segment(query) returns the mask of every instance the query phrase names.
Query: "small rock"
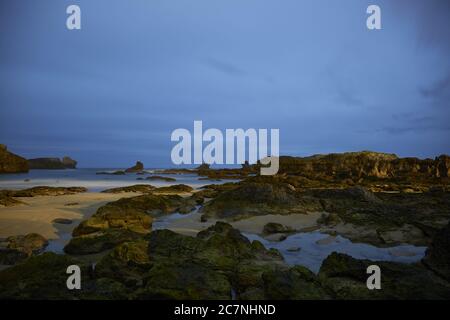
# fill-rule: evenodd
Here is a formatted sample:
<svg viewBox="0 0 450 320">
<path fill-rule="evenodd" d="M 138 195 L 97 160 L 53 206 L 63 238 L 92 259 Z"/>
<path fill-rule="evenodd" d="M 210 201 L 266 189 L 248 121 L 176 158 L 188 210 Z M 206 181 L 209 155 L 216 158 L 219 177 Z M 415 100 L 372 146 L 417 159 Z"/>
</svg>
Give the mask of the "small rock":
<svg viewBox="0 0 450 320">
<path fill-rule="evenodd" d="M 285 233 L 288 233 L 295 232 L 295 230 L 287 226 L 285 226 L 279 223 L 275 223 L 271 222 L 265 225 L 263 229 L 263 234 Z"/>
<path fill-rule="evenodd" d="M 55 219 L 51 222 L 58 224 L 72 224 L 73 221 L 69 219 L 61 218 L 57 218 Z"/>
<path fill-rule="evenodd" d="M 77 202 L 73 202 L 65 204 L 65 206 L 75 206 L 80 204 Z"/>
</svg>

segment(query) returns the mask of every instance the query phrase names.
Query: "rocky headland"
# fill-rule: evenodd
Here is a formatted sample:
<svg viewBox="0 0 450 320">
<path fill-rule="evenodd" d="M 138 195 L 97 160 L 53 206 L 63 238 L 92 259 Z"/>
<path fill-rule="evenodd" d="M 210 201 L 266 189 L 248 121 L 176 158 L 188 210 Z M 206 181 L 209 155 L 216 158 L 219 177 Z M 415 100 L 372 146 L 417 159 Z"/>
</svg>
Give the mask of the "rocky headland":
<svg viewBox="0 0 450 320">
<path fill-rule="evenodd" d="M 53 170 L 72 169 L 76 169 L 77 161 L 76 161 L 71 158 L 67 156 L 66 156 L 61 159 L 57 158 L 40 158 L 28 159 L 28 164 L 30 169 L 42 169 Z"/>
<path fill-rule="evenodd" d="M 19 173 L 28 172 L 29 168 L 27 160 L 15 154 L 8 151 L 6 145 L 0 144 L 0 174 L 7 173 Z"/>
</svg>

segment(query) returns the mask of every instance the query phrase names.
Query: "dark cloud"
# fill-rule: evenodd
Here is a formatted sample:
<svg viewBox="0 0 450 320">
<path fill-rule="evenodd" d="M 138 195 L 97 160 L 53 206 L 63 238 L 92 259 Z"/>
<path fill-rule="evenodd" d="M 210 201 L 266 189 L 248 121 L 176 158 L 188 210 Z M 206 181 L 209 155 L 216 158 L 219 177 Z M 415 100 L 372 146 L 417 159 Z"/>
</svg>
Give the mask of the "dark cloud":
<svg viewBox="0 0 450 320">
<path fill-rule="evenodd" d="M 407 20 L 402 23 L 413 22 L 416 30 L 416 37 L 418 40 L 420 45 L 424 47 L 438 47 L 450 53 L 450 1 L 446 0 L 398 0 L 386 2 L 386 8 L 395 8 L 395 16 L 406 17 Z"/>
</svg>

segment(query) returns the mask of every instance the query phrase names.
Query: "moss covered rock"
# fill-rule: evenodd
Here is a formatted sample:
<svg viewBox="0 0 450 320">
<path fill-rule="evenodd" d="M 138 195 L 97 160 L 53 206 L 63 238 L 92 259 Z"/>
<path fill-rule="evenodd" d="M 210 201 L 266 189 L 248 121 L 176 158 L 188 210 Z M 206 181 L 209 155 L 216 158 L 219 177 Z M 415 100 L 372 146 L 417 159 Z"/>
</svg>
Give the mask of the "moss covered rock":
<svg viewBox="0 0 450 320">
<path fill-rule="evenodd" d="M 332 253 L 323 263 L 319 273 L 320 280 L 324 288 L 330 292 L 333 298 L 342 299 L 442 299 L 450 299 L 450 287 L 449 283 L 436 276 L 433 272 L 420 265 L 406 264 L 390 262 L 375 262 L 367 260 L 358 260 L 344 254 Z M 381 268 L 381 290 L 369 290 L 366 283 L 368 276 L 367 271 L 367 267 L 374 264 Z"/>
</svg>

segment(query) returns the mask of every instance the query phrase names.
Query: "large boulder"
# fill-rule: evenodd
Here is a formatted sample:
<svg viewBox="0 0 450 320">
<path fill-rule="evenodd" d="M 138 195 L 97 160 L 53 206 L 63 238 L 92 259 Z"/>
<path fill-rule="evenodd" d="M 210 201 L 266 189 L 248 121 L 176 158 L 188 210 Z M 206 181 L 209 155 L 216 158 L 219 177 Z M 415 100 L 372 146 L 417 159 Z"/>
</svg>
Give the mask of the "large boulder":
<svg viewBox="0 0 450 320">
<path fill-rule="evenodd" d="M 299 207 L 299 199 L 294 187 L 278 177 L 258 177 L 253 179 L 249 179 L 239 184 L 235 187 L 228 189 L 218 194 L 216 198 L 206 204 L 202 209 L 205 217 L 213 217 L 223 219 L 237 220 L 251 216 L 271 214 L 280 214 L 305 213 L 304 207 Z"/>
<path fill-rule="evenodd" d="M 311 271 L 304 267 L 300 266 L 296 266 L 286 270 L 277 269 L 265 271 L 262 275 L 262 279 L 264 284 L 264 299 L 277 300 L 319 300 L 329 298 L 328 294 L 326 292 L 322 287 L 316 276 Z"/>
<path fill-rule="evenodd" d="M 34 233 L 29 234 L 25 235 L 10 236 L 0 243 L 0 264 L 11 265 L 15 264 L 33 255 L 41 254 L 48 245 L 48 240 L 42 236 L 38 234 Z"/>
<path fill-rule="evenodd" d="M 430 299 L 450 299 L 450 286 L 448 282 L 444 281 L 429 270 L 420 265 L 364 260 L 358 260 L 347 255 L 333 252 L 324 261 L 320 269 L 319 276 L 322 285 L 331 295 L 334 299 L 399 299 L 403 300 Z M 366 283 L 369 276 L 366 269 L 371 265 L 378 265 L 381 271 L 381 290 L 369 290 Z"/>
<path fill-rule="evenodd" d="M 266 271 L 270 271 L 278 268 L 288 269 L 279 253 L 274 250 L 267 250 L 257 241 L 251 242 L 228 224 L 220 222 L 201 232 L 195 237 L 181 235 L 168 230 L 156 230 L 144 239 L 123 243 L 102 259 L 96 266 L 96 277 L 109 278 L 136 289 L 132 297 L 142 299 L 230 299 L 234 297 L 255 297 L 255 292 L 260 292 L 264 297 L 264 282 L 261 275 Z"/>
<path fill-rule="evenodd" d="M 8 151 L 6 146 L 0 143 L 0 174 L 5 173 L 20 173 L 29 171 L 29 167 L 26 159 L 23 158 Z"/>
<path fill-rule="evenodd" d="M 66 253 L 77 254 L 87 254 L 104 251 L 127 241 L 132 241 L 141 238 L 150 233 L 153 219 L 155 217 L 176 212 L 185 213 L 191 212 L 195 208 L 196 202 L 194 198 L 186 198 L 176 195 L 161 195 L 145 194 L 141 196 L 127 198 L 123 198 L 100 207 L 94 215 L 88 219 L 80 223 L 73 231 L 73 237 L 64 249 Z"/>
<path fill-rule="evenodd" d="M 41 255 L 32 257 L 22 263 L 7 269 L 0 272 L 0 299 L 34 299 L 38 300 L 47 299 L 73 299 L 80 295 L 83 290 L 68 290 L 66 284 L 68 275 L 66 271 L 69 265 L 80 265 L 80 263 L 67 256 L 50 253 L 45 253 Z M 87 287 L 86 275 L 88 274 L 86 269 L 82 268 L 81 274 L 82 278 L 82 289 Z"/>
<path fill-rule="evenodd" d="M 168 230 L 159 230 L 152 232 L 149 238 L 148 254 L 153 266 L 148 275 L 146 286 L 142 293 L 143 297 L 182 299 L 232 299 L 233 293 L 238 297 L 255 286 L 264 291 L 261 277 L 263 272 L 283 265 L 281 256 L 277 251 L 265 249 L 259 242 L 251 242 L 228 224 L 217 221 L 216 224 L 201 232 L 194 238 L 177 234 Z"/>
</svg>

